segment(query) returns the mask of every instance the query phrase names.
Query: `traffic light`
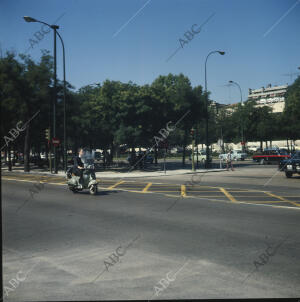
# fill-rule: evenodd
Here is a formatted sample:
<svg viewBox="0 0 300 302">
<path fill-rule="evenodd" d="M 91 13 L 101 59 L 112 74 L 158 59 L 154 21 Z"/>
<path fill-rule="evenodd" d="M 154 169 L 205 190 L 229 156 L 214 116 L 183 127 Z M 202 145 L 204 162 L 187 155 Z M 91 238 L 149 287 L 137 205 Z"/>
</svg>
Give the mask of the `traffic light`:
<svg viewBox="0 0 300 302">
<path fill-rule="evenodd" d="M 192 137 L 193 139 L 194 137 L 194 133 L 195 131 L 193 127 L 190 131 L 190 133 Z"/>
<path fill-rule="evenodd" d="M 48 128 L 46 129 L 45 130 L 45 136 L 48 141 L 50 141 L 50 129 Z"/>
</svg>

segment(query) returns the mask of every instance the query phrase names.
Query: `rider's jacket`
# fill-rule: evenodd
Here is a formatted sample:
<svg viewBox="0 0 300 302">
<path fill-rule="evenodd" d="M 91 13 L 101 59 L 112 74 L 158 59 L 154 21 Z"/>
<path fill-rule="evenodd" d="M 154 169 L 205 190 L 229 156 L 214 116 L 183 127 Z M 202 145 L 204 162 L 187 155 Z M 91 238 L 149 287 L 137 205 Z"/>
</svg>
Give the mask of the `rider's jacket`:
<svg viewBox="0 0 300 302">
<path fill-rule="evenodd" d="M 82 162 L 80 157 L 76 156 L 75 156 L 73 160 L 74 162 L 73 167 L 77 168 L 78 166 L 83 167 L 84 167 L 84 166 L 83 162 Z"/>
</svg>

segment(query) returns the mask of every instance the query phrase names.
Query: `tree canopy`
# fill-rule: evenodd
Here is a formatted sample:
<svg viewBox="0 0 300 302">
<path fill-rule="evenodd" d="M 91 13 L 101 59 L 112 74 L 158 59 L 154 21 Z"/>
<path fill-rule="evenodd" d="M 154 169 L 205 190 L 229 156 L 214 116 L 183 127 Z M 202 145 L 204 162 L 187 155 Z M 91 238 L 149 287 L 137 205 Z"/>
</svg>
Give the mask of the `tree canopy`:
<svg viewBox="0 0 300 302">
<path fill-rule="evenodd" d="M 189 78 L 181 74 L 177 75 L 170 74 L 158 76 L 152 83 L 144 85 L 138 85 L 132 82 L 124 83 L 107 79 L 102 83 L 81 87 L 77 92 L 68 82 L 66 99 L 67 109 L 67 147 L 75 151 L 79 146 L 86 146 L 106 150 L 110 149 L 111 161 L 115 150 L 123 146 L 127 148 L 146 147 L 144 148 L 157 147 L 155 137 L 162 136 L 168 140 L 169 146 L 180 146 L 184 149 L 191 141 L 190 129 L 195 128 L 196 144 L 205 143 L 205 95 L 201 86 L 192 87 Z M 45 129 L 52 125 L 53 100 L 54 96 L 53 85 L 53 58 L 44 50 L 39 62 L 34 62 L 29 56 L 21 55 L 17 56 L 9 52 L 0 59 L 1 132 L 2 144 L 6 149 L 24 151 L 24 155 L 28 157 L 31 149 L 35 152 L 48 151 L 48 146 L 45 136 Z M 227 142 L 240 142 L 242 130 L 246 141 L 263 141 L 279 139 L 298 139 L 300 131 L 300 76 L 292 85 L 288 87 L 284 112 L 280 114 L 274 114 L 268 106 L 257 107 L 253 101 L 246 101 L 243 106 L 239 105 L 231 114 L 225 107 L 218 108 L 209 101 L 209 143 L 214 143 L 220 138 Z M 63 140 L 63 83 L 58 80 L 57 89 L 58 99 L 56 111 L 57 137 Z M 4 138 L 19 121 L 26 123 L 37 111 L 38 114 L 27 126 L 23 134 L 6 145 Z M 161 132 L 168 125 L 177 126 L 175 131 Z"/>
</svg>

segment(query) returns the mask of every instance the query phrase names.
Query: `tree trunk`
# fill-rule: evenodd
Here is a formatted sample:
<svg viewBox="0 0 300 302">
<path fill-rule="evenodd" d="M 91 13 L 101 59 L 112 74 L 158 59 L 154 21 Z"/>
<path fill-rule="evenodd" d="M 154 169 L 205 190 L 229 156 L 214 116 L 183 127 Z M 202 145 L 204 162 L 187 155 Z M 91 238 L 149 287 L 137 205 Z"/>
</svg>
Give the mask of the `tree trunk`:
<svg viewBox="0 0 300 302">
<path fill-rule="evenodd" d="M 47 161 L 47 165 L 49 169 L 49 156 L 48 143 L 45 143 L 45 157 Z"/>
<path fill-rule="evenodd" d="M 292 142 L 293 143 L 291 147 L 293 153 L 295 150 L 295 139 L 293 139 Z"/>
<path fill-rule="evenodd" d="M 11 146 L 9 143 L 8 148 L 8 170 L 11 171 L 12 171 L 12 167 L 11 156 Z"/>
<path fill-rule="evenodd" d="M 5 154 L 5 159 L 4 160 L 5 164 L 7 164 L 7 160 L 8 152 L 7 153 L 8 148 L 5 148 L 4 152 Z"/>
<path fill-rule="evenodd" d="M 105 148 L 103 151 L 103 167 L 106 168 L 107 153 L 107 151 Z"/>
<path fill-rule="evenodd" d="M 263 141 L 261 139 L 260 144 L 260 148 L 262 152 L 263 150 Z"/>
<path fill-rule="evenodd" d="M 13 146 L 13 150 L 14 148 L 13 152 L 12 165 L 13 166 L 15 166 L 16 160 L 16 153 L 15 146 Z"/>
<path fill-rule="evenodd" d="M 185 164 L 186 151 L 187 135 L 187 130 L 185 130 L 184 139 L 183 150 L 182 161 L 182 165 L 184 168 Z"/>
<path fill-rule="evenodd" d="M 110 155 L 109 159 L 110 163 L 113 163 L 113 159 L 114 155 L 115 147 L 113 143 L 113 141 L 111 144 Z"/>
<path fill-rule="evenodd" d="M 157 160 L 158 156 L 157 147 L 156 144 L 154 150 L 155 154 L 154 152 L 155 160 L 155 164 L 156 166 L 158 164 Z"/>
<path fill-rule="evenodd" d="M 24 172 L 30 172 L 30 125 L 28 122 L 26 129 L 24 145 Z"/>
</svg>

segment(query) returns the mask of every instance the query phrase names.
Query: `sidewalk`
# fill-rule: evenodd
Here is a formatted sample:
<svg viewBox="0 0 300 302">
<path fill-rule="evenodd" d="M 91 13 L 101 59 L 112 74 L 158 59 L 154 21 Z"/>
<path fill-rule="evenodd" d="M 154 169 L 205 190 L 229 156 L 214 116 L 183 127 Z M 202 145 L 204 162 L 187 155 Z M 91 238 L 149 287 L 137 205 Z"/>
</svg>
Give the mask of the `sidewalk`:
<svg viewBox="0 0 300 302">
<path fill-rule="evenodd" d="M 155 172 L 149 171 L 150 172 L 136 170 L 129 172 L 124 172 L 104 171 L 95 173 L 97 178 L 135 178 L 156 177 L 171 176 L 197 173 L 218 172 L 222 171 L 226 171 L 226 169 L 199 169 L 194 172 L 189 169 L 177 169 L 175 170 L 167 170 L 166 173 L 163 171 L 153 171 Z M 48 175 L 65 177 L 65 173 L 59 170 L 57 174 L 50 173 L 49 171 L 42 171 L 37 169 L 33 169 L 29 172 L 24 172 L 23 166 L 14 166 L 11 173 L 17 173 L 37 175 Z M 1 167 L 2 172 L 9 172 L 7 167 Z"/>
</svg>

